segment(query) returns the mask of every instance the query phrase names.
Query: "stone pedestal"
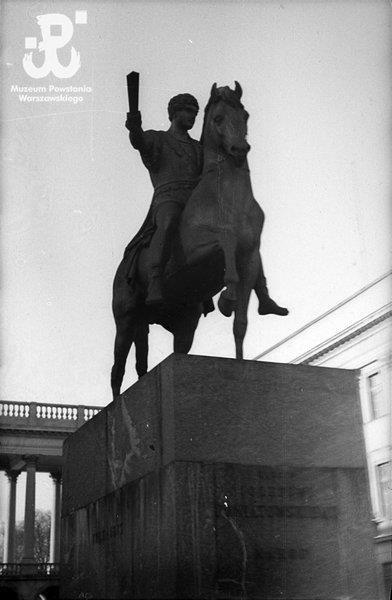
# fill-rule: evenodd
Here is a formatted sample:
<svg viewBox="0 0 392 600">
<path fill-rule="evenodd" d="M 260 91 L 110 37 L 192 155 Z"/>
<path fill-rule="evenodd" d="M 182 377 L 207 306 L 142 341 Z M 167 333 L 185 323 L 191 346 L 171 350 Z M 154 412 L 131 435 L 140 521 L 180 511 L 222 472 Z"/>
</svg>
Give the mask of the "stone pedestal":
<svg viewBox="0 0 392 600">
<path fill-rule="evenodd" d="M 303 600 L 347 598 L 358 600 L 378 600 L 371 519 L 356 371 L 193 356 L 172 355 L 65 441 L 64 450 L 62 534 L 62 598 L 178 598 L 299 599 Z"/>
</svg>

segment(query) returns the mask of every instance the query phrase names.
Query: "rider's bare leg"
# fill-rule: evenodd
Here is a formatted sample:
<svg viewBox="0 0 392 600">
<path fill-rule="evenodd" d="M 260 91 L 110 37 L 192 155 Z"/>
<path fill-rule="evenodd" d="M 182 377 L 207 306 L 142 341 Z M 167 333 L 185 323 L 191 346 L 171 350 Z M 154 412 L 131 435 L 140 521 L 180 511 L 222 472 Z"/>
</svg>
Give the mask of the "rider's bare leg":
<svg viewBox="0 0 392 600">
<path fill-rule="evenodd" d="M 281 316 L 286 316 L 289 312 L 287 308 L 279 306 L 269 295 L 266 279 L 263 269 L 261 258 L 259 252 L 257 252 L 258 272 L 256 282 L 254 289 L 259 301 L 258 313 L 261 315 L 274 314 Z"/>
<path fill-rule="evenodd" d="M 155 220 L 156 230 L 152 238 L 149 249 L 149 279 L 148 294 L 146 300 L 146 304 L 158 304 L 163 301 L 162 294 L 162 274 L 166 263 L 170 254 L 172 238 L 174 233 L 177 229 L 181 212 L 181 207 L 178 203 L 172 202 L 165 202 L 156 209 Z"/>
</svg>

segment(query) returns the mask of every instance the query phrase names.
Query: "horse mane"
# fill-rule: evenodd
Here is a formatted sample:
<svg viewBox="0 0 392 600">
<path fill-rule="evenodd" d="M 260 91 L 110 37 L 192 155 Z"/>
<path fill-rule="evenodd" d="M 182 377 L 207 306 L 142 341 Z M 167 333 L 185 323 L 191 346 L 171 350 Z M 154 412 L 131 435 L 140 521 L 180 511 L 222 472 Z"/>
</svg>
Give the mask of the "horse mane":
<svg viewBox="0 0 392 600">
<path fill-rule="evenodd" d="M 227 86 L 216 88 L 214 93 L 211 94 L 207 104 L 204 110 L 204 117 L 201 136 L 199 141 L 203 146 L 208 113 L 212 105 L 216 104 L 221 101 L 222 101 L 236 109 L 243 109 L 244 107 L 234 90 Z"/>
</svg>

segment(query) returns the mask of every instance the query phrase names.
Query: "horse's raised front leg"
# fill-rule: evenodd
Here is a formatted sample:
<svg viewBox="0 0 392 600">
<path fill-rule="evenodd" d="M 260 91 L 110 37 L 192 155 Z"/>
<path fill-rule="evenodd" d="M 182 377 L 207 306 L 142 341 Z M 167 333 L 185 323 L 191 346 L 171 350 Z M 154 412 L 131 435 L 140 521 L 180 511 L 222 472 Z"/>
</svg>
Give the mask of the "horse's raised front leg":
<svg viewBox="0 0 392 600">
<path fill-rule="evenodd" d="M 235 308 L 237 300 L 237 284 L 239 280 L 236 264 L 236 238 L 234 234 L 229 231 L 223 231 L 220 237 L 220 244 L 224 255 L 225 267 L 224 282 L 226 286 L 226 290 L 223 290 L 218 301 L 218 307 L 221 313 L 225 316 L 230 316 Z"/>
</svg>

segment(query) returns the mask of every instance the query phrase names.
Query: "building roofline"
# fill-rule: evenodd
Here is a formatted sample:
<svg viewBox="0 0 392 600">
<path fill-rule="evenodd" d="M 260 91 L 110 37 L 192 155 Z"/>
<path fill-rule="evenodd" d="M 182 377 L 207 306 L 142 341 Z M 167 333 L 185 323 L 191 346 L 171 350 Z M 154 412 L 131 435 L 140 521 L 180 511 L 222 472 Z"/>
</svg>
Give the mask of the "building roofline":
<svg viewBox="0 0 392 600">
<path fill-rule="evenodd" d="M 284 344 L 334 312 L 377 284 L 381 281 L 392 275 L 392 269 L 391 269 L 368 284 L 330 309 L 320 315 L 294 332 L 268 348 L 253 358 L 253 360 L 258 360 Z"/>
<path fill-rule="evenodd" d="M 302 364 L 310 364 L 312 361 L 317 360 L 326 354 L 331 352 L 340 346 L 348 342 L 369 330 L 392 316 L 392 310 L 390 309 L 357 329 L 353 329 L 351 332 L 337 340 L 328 344 L 323 348 L 317 351 L 313 350 L 300 356 L 292 361 L 291 362 Z M 389 303 L 388 307 L 391 307 Z"/>
</svg>

